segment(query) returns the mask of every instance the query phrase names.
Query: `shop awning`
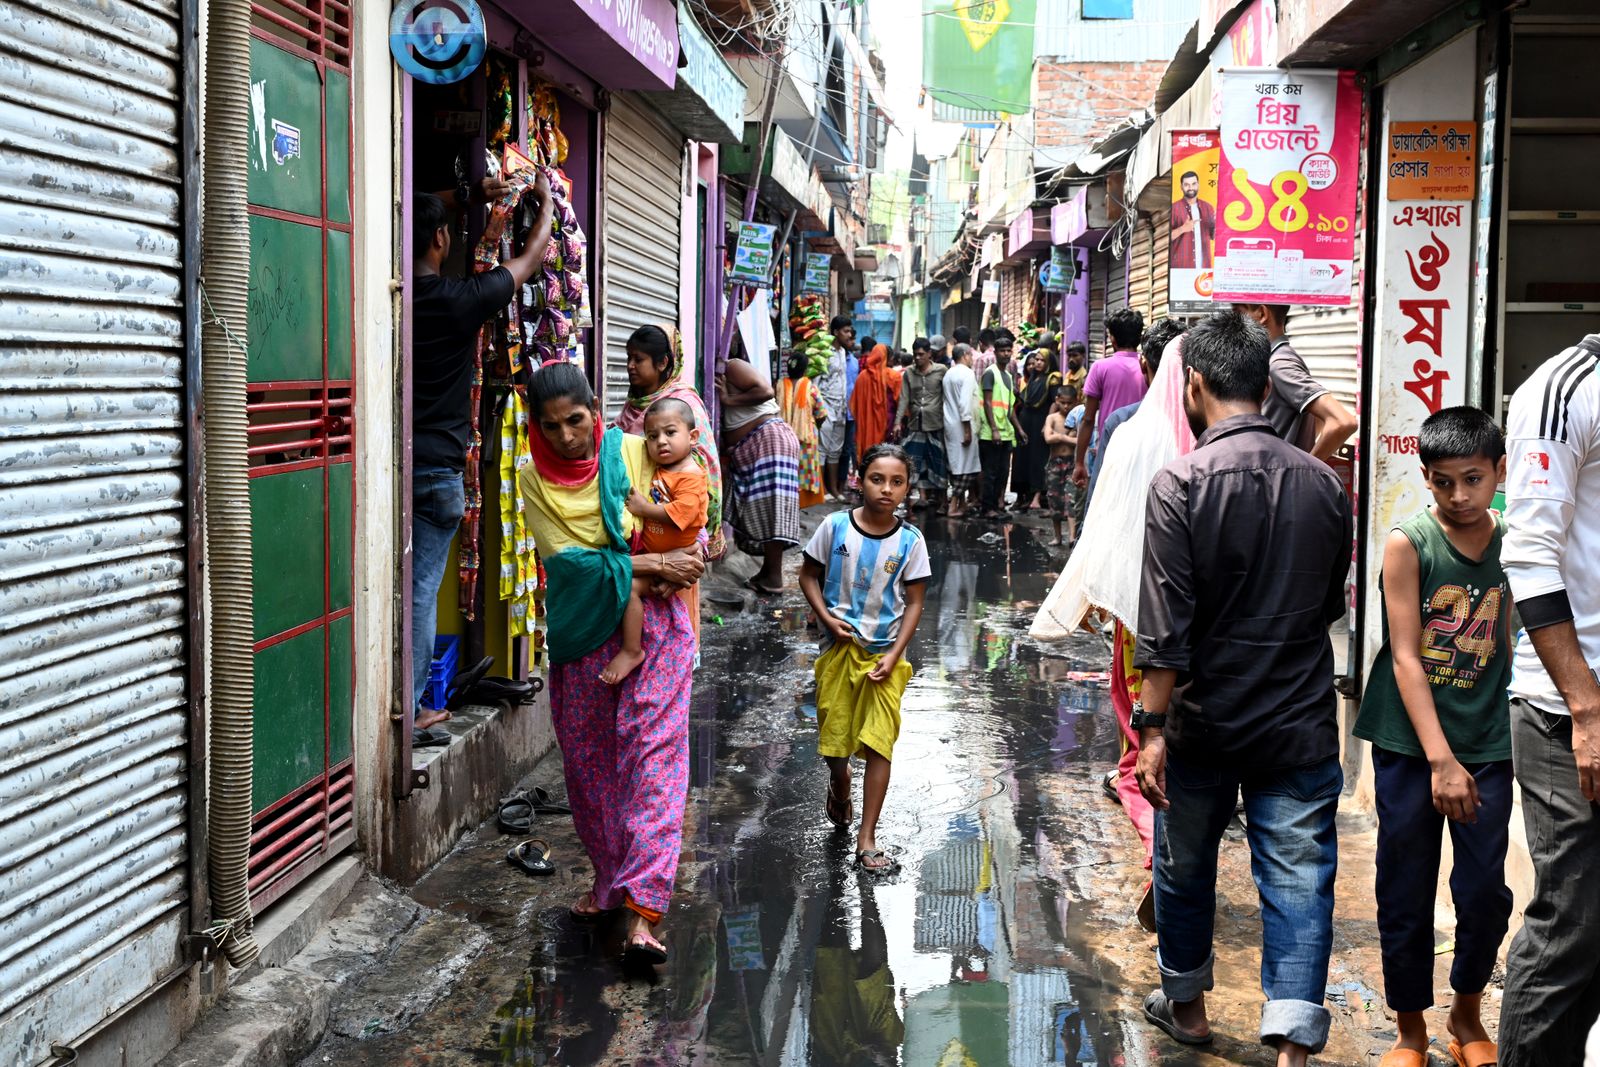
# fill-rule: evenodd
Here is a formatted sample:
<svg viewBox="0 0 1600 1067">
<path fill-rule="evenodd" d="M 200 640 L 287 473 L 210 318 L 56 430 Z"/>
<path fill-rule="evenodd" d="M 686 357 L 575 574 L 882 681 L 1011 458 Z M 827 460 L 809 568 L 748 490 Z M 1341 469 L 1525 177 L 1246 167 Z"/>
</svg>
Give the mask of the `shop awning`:
<svg viewBox="0 0 1600 1067">
<path fill-rule="evenodd" d="M 673 91 L 651 95 L 652 102 L 690 138 L 705 142 L 733 144 L 739 142 L 744 127 L 745 85 L 729 66 L 685 6 L 679 7 L 677 23 L 682 62 L 677 72 L 677 84 Z"/>
<path fill-rule="evenodd" d="M 1457 4 L 1460 0 L 1408 0 L 1403 4 L 1388 0 L 1322 0 L 1318 3 L 1286 5 L 1279 18 L 1280 65 L 1310 65 L 1345 68 L 1359 67 L 1389 50 L 1406 36 Z"/>
<path fill-rule="evenodd" d="M 1006 240 L 1006 258 L 1013 260 L 1028 257 L 1041 250 L 1050 247 L 1051 240 L 1049 209 L 1042 207 L 1028 207 L 1017 215 L 1009 224 Z"/>
<path fill-rule="evenodd" d="M 658 90 L 676 87 L 679 53 L 678 15 L 673 0 L 634 0 L 628 3 L 595 4 L 590 0 L 500 0 L 500 4 L 513 18 L 536 33 L 539 40 L 610 90 Z"/>
</svg>

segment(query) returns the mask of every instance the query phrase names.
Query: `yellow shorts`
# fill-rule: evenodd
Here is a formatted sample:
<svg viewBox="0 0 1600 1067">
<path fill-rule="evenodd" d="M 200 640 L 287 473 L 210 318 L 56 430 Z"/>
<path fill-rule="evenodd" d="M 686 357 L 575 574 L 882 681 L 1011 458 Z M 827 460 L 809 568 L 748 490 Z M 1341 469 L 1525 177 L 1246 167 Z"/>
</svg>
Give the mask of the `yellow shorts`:
<svg viewBox="0 0 1600 1067">
<path fill-rule="evenodd" d="M 895 665 L 888 680 L 882 683 L 872 682 L 866 677 L 882 658 L 882 654 L 870 653 L 852 641 L 838 643 L 819 656 L 814 665 L 819 725 L 818 751 L 824 757 L 850 757 L 869 747 L 886 759 L 890 759 L 901 727 L 900 707 L 904 691 L 913 673 L 912 665 L 903 658 Z"/>
</svg>

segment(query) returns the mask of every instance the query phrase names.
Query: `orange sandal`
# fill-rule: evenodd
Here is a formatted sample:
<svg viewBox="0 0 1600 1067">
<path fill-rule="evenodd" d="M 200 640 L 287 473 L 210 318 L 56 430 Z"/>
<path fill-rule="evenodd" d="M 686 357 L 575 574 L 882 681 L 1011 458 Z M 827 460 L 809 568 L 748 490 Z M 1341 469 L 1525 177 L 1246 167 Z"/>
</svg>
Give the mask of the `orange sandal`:
<svg viewBox="0 0 1600 1067">
<path fill-rule="evenodd" d="M 1411 1049 L 1391 1049 L 1383 1054 L 1378 1063 L 1378 1067 L 1428 1067 L 1431 1061 L 1426 1053 Z"/>
<path fill-rule="evenodd" d="M 1448 1045 L 1448 1053 L 1459 1067 L 1495 1067 L 1498 1061 L 1498 1049 L 1493 1041 L 1478 1041 L 1470 1042 L 1463 1046 L 1453 1038 Z"/>
</svg>

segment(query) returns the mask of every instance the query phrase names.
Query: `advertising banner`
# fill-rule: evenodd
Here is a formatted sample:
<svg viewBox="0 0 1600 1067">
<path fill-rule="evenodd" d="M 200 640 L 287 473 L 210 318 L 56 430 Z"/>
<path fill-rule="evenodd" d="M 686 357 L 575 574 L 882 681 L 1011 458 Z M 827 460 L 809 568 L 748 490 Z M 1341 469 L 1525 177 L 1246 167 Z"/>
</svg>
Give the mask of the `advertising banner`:
<svg viewBox="0 0 1600 1067">
<path fill-rule="evenodd" d="M 1172 203 L 1170 211 L 1169 276 L 1169 314 L 1180 315 L 1206 314 L 1213 310 L 1213 262 L 1220 153 L 1220 136 L 1217 130 L 1173 130 L 1172 135 Z"/>
<path fill-rule="evenodd" d="M 728 276 L 732 283 L 766 287 L 771 284 L 773 246 L 776 234 L 776 226 L 749 222 L 739 222 L 734 261 Z"/>
<path fill-rule="evenodd" d="M 1221 75 L 1222 114 L 1214 292 L 1214 301 L 1346 306 L 1351 302 L 1360 140 L 1361 97 L 1352 71 L 1224 69 Z"/>
<path fill-rule="evenodd" d="M 802 289 L 806 292 L 828 293 L 830 286 L 830 273 L 831 255 L 826 253 L 806 254 L 805 263 L 805 270 Z"/>
<path fill-rule="evenodd" d="M 1036 0 L 987 0 L 981 4 L 963 0 L 923 0 L 923 82 L 932 98 L 959 107 L 1017 115 L 1029 112 L 1033 74 L 1033 49 Z"/>
<path fill-rule="evenodd" d="M 1391 122 L 1389 126 L 1387 200 L 1426 200 L 1465 201 L 1474 198 L 1476 162 L 1474 144 L 1475 122 Z"/>
</svg>

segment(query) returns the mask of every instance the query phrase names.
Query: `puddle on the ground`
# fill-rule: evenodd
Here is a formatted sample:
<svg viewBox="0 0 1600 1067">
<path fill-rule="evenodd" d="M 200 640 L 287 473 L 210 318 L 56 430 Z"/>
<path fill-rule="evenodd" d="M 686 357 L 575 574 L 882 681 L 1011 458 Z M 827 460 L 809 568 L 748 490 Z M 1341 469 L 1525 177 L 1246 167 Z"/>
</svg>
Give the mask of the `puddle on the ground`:
<svg viewBox="0 0 1600 1067">
<path fill-rule="evenodd" d="M 1068 681 L 1068 671 L 1103 669 L 1105 646 L 1090 634 L 1044 654 L 1024 633 L 1060 565 L 1033 532 L 1017 526 L 956 530 L 937 522 L 927 529 L 933 563 L 925 617 L 909 653 L 917 674 L 906 696 L 891 788 L 879 836 L 904 866 L 894 877 L 872 878 L 852 869 L 851 839 L 833 834 L 822 816 L 823 765 L 815 750 L 815 713 L 810 672 L 815 636 L 795 595 L 710 628 L 692 716 L 691 814 L 679 891 L 667 932 L 675 957 L 639 1003 L 651 1016 L 618 1026 L 617 971 L 545 932 L 515 997 L 495 1014 L 493 1045 L 502 1064 L 595 1063 L 911 1064 L 916 1067 L 1124 1063 L 1124 1025 L 1101 1008 L 1119 986 L 1115 965 L 1102 959 L 1068 901 L 1069 862 L 1056 844 L 1105 813 L 1063 811 L 1043 781 L 1064 769 L 1115 762 L 1119 741 L 1102 684 Z"/>
</svg>

